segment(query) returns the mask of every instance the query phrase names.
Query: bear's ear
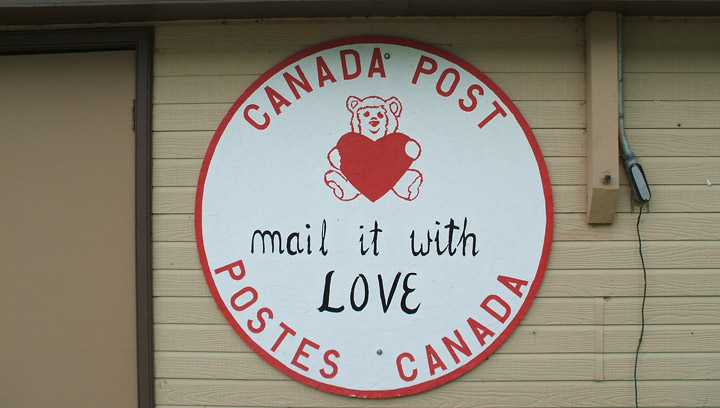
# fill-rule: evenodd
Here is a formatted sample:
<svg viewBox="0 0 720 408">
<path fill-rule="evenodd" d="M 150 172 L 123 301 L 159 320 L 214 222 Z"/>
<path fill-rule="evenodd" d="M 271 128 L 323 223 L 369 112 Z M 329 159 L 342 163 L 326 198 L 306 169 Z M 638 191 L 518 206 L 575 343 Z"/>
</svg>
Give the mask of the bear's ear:
<svg viewBox="0 0 720 408">
<path fill-rule="evenodd" d="M 399 100 L 395 97 L 391 97 L 386 101 L 389 108 L 392 113 L 397 117 L 401 116 L 402 106 Z"/>
<path fill-rule="evenodd" d="M 355 113 L 359 104 L 361 100 L 358 98 L 354 96 L 349 96 L 346 102 L 346 106 L 349 111 L 353 113 Z"/>
</svg>

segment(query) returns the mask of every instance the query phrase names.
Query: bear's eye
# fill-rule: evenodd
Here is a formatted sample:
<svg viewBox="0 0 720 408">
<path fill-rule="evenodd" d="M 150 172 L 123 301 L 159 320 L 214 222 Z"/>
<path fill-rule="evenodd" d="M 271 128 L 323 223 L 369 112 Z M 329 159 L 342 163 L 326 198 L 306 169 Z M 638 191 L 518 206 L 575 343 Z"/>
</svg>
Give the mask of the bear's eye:
<svg viewBox="0 0 720 408">
<path fill-rule="evenodd" d="M 368 117 L 370 116 L 370 114 L 367 110 L 366 112 L 364 112 L 363 116 Z"/>
<path fill-rule="evenodd" d="M 377 116 L 379 119 L 383 119 L 384 117 L 384 116 L 380 111 Z"/>
</svg>

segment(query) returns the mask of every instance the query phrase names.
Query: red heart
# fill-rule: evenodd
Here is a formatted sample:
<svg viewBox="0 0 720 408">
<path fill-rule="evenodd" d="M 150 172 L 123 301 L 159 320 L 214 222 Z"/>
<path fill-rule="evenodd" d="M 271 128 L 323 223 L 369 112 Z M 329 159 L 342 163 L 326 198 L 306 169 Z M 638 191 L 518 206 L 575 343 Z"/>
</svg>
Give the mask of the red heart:
<svg viewBox="0 0 720 408">
<path fill-rule="evenodd" d="M 373 202 L 385 195 L 398 181 L 409 168 L 413 161 L 405 152 L 405 146 L 411 140 L 409 136 L 399 133 L 391 133 L 375 141 L 357 133 L 347 133 L 341 137 L 337 144 L 341 160 L 340 170 L 347 179 L 360 193 Z"/>
</svg>

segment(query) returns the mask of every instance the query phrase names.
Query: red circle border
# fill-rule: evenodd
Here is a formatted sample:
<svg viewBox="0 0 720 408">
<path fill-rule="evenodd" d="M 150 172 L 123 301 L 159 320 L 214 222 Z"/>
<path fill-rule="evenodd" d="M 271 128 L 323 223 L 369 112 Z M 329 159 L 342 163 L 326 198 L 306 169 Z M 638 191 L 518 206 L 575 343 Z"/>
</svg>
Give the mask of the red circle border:
<svg viewBox="0 0 720 408">
<path fill-rule="evenodd" d="M 360 398 L 388 398 L 412 395 L 432 389 L 455 379 L 466 373 L 484 361 L 504 343 L 518 325 L 527 312 L 537 293 L 545 273 L 549 258 L 553 234 L 554 215 L 551 185 L 547 167 L 536 139 L 529 125 L 510 98 L 491 80 L 477 68 L 453 54 L 429 44 L 405 38 L 386 36 L 356 36 L 343 38 L 321 43 L 302 50 L 281 61 L 260 76 L 242 93 L 229 110 L 216 130 L 205 155 L 199 176 L 195 202 L 195 230 L 197 247 L 205 279 L 216 303 L 228 322 L 249 347 L 268 363 L 293 379 L 320 390 L 344 396 Z M 271 355 L 251 339 L 232 316 L 219 294 L 206 258 L 202 229 L 202 201 L 208 169 L 218 143 L 228 124 L 242 104 L 265 82 L 286 67 L 306 57 L 330 48 L 364 43 L 387 44 L 408 47 L 435 55 L 458 65 L 474 76 L 491 89 L 510 110 L 522 128 L 535 157 L 541 177 L 545 201 L 546 226 L 542 252 L 535 277 L 524 302 L 512 321 L 502 333 L 481 353 L 461 366 L 444 375 L 412 386 L 386 390 L 358 390 L 326 384 L 300 374 L 292 370 Z"/>
</svg>

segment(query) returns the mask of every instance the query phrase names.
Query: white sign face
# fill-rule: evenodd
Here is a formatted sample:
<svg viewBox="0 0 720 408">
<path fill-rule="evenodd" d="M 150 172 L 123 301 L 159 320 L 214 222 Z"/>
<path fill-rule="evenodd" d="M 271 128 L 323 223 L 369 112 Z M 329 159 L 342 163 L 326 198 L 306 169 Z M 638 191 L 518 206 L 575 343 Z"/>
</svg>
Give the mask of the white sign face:
<svg viewBox="0 0 720 408">
<path fill-rule="evenodd" d="M 325 391 L 353 397 L 384 398 L 418 393 L 448 382 L 475 367 L 497 349 L 524 317 L 541 283 L 550 251 L 553 211 L 550 184 L 542 155 L 530 128 L 508 97 L 480 71 L 453 55 L 423 43 L 388 37 L 355 37 L 322 44 L 293 55 L 264 74 L 240 96 L 221 123 L 207 151 L 199 181 L 195 213 L 198 248 L 207 283 L 221 311 L 240 337 L 262 358 L 292 378 Z"/>
</svg>

